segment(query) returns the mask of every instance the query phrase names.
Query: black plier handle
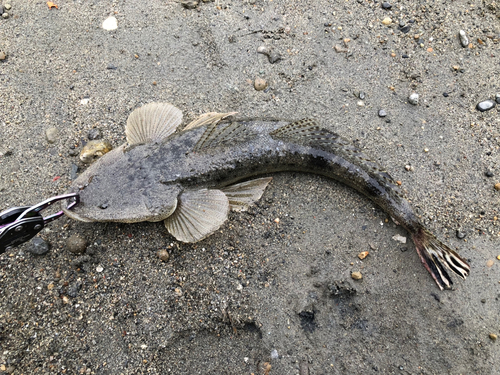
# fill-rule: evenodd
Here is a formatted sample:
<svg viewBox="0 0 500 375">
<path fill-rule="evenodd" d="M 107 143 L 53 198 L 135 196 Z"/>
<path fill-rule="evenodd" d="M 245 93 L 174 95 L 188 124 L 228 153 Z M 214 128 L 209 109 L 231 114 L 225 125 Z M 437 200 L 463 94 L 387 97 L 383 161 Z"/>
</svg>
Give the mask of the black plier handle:
<svg viewBox="0 0 500 375">
<path fill-rule="evenodd" d="M 62 210 L 45 218 L 39 213 L 44 209 L 59 201 L 67 199 L 71 200 L 66 209 L 70 209 L 79 203 L 79 195 L 75 193 L 52 197 L 46 200 L 33 206 L 14 207 L 0 213 L 0 254 L 11 249 L 16 246 L 28 241 L 41 231 L 46 224 L 58 218 L 64 214 Z"/>
</svg>

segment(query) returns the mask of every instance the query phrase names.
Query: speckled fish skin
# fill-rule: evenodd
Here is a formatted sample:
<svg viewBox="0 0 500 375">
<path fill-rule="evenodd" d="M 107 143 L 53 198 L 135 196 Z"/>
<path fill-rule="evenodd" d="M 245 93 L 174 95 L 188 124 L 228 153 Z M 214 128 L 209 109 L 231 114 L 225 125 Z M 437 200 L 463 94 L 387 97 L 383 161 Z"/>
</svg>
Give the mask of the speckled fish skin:
<svg viewBox="0 0 500 375">
<path fill-rule="evenodd" d="M 440 242 L 421 225 L 397 184 L 382 168 L 368 158 L 358 149 L 337 135 L 318 126 L 310 120 L 294 123 L 282 121 L 243 120 L 235 122 L 222 122 L 175 133 L 158 143 L 150 143 L 127 146 L 122 145 L 100 159 L 75 180 L 71 190 L 80 192 L 80 205 L 66 214 L 77 220 L 103 222 L 107 221 L 122 222 L 159 221 L 168 218 L 176 209 L 178 198 L 184 191 L 203 188 L 218 189 L 255 176 L 281 171 L 295 171 L 319 174 L 342 182 L 354 188 L 366 196 L 388 213 L 394 220 L 409 231 L 416 245 L 420 258 L 440 288 L 451 286 L 452 282 L 445 269 L 451 270 L 463 278 L 469 273 L 469 266 L 459 255 Z"/>
</svg>

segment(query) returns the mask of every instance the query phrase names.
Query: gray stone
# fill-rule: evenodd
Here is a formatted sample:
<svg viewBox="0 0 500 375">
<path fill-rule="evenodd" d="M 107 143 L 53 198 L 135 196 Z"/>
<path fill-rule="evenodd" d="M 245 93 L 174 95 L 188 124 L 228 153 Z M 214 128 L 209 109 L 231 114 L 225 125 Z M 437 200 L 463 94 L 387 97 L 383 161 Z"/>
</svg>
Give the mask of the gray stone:
<svg viewBox="0 0 500 375">
<path fill-rule="evenodd" d="M 70 178 L 71 180 L 75 180 L 77 178 L 78 166 L 75 164 L 71 164 L 70 173 Z"/>
<path fill-rule="evenodd" d="M 499 105 L 500 103 L 500 93 L 497 93 L 495 99 L 495 100 Z"/>
<path fill-rule="evenodd" d="M 36 237 L 31 240 L 30 244 L 27 249 L 27 251 L 33 254 L 37 255 L 41 255 L 46 254 L 49 250 L 49 246 L 46 241 L 39 237 Z"/>
<path fill-rule="evenodd" d="M 387 114 L 385 110 L 384 109 L 380 109 L 378 112 L 378 116 L 382 118 L 387 116 Z"/>
<path fill-rule="evenodd" d="M 46 137 L 48 143 L 52 144 L 56 142 L 58 139 L 58 129 L 54 127 L 50 127 L 52 128 L 48 128 L 45 133 Z"/>
<path fill-rule="evenodd" d="M 413 93 L 409 96 L 408 101 L 409 103 L 413 105 L 417 105 L 419 100 L 419 95 L 417 93 Z"/>
<path fill-rule="evenodd" d="M 488 111 L 489 110 L 495 107 L 496 105 L 495 101 L 491 100 L 486 100 L 477 104 L 476 109 L 482 112 Z"/>
</svg>

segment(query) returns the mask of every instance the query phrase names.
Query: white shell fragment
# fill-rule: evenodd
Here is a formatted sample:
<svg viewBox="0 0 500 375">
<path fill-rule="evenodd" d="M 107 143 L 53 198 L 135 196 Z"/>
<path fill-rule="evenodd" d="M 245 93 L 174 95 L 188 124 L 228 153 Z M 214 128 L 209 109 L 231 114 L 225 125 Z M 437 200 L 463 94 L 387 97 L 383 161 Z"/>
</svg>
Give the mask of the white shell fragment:
<svg viewBox="0 0 500 375">
<path fill-rule="evenodd" d="M 401 243 L 406 244 L 407 238 L 400 235 L 396 235 L 392 237 L 392 239 Z"/>
<path fill-rule="evenodd" d="M 109 31 L 117 29 L 117 19 L 113 16 L 109 17 L 107 19 L 103 21 L 102 26 L 103 29 Z"/>
</svg>

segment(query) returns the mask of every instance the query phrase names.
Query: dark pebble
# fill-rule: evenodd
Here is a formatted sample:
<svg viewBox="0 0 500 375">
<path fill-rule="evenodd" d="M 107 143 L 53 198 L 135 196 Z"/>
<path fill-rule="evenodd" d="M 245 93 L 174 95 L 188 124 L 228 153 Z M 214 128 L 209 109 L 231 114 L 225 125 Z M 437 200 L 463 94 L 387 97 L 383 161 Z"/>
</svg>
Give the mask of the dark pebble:
<svg viewBox="0 0 500 375">
<path fill-rule="evenodd" d="M 443 95 L 444 97 L 448 97 L 450 95 L 448 93 L 444 92 Z"/>
<path fill-rule="evenodd" d="M 104 204 L 106 203 L 102 204 L 98 207 L 102 209 L 107 209 L 108 208 L 108 204 Z"/>
<path fill-rule="evenodd" d="M 409 25 L 405 25 L 407 26 L 400 27 L 400 30 L 401 32 L 406 34 L 407 33 L 411 30 L 411 26 Z"/>
<path fill-rule="evenodd" d="M 486 303 L 486 299 L 482 298 L 484 299 L 481 299 L 481 303 L 484 303 L 482 304 Z"/>
<path fill-rule="evenodd" d="M 388 10 L 392 8 L 392 5 L 391 4 L 387 2 L 383 2 L 382 4 L 382 8 Z"/>
<path fill-rule="evenodd" d="M 412 24 L 416 21 L 413 19 L 408 21 L 410 22 L 408 23 L 412 23 Z"/>
<path fill-rule="evenodd" d="M 496 94 L 496 98 L 495 99 L 496 103 L 500 104 L 500 94 Z"/>
<path fill-rule="evenodd" d="M 68 250 L 75 254 L 81 254 L 85 252 L 87 245 L 87 241 L 78 235 L 76 234 L 69 237 L 66 242 L 66 247 L 67 245 Z"/>
<path fill-rule="evenodd" d="M 491 151 L 489 151 L 487 152 L 486 153 L 487 156 L 491 156 Z"/>
<path fill-rule="evenodd" d="M 94 128 L 90 130 L 87 137 L 88 137 L 89 140 L 93 140 L 100 139 L 101 137 L 101 133 L 99 129 L 95 128 Z"/>
<path fill-rule="evenodd" d="M 459 239 L 464 239 L 466 236 L 467 235 L 463 232 L 459 230 L 457 230 L 456 233 L 456 237 Z"/>
<path fill-rule="evenodd" d="M 496 103 L 492 100 L 486 100 L 477 104 L 476 109 L 482 112 L 488 111 L 496 106 Z"/>
<path fill-rule="evenodd" d="M 282 59 L 281 55 L 277 52 L 273 51 L 271 51 L 268 57 L 269 62 L 272 64 L 273 64 L 280 61 Z"/>
<path fill-rule="evenodd" d="M 108 70 L 115 70 L 118 68 L 112 64 L 109 64 L 107 67 Z"/>
<path fill-rule="evenodd" d="M 76 298 L 82 286 L 82 281 L 76 281 L 75 283 L 71 284 L 68 288 L 67 292 L 68 296 L 72 298 Z"/>
<path fill-rule="evenodd" d="M 402 58 L 408 58 L 410 57 L 406 54 L 404 54 L 403 53 Z"/>
<path fill-rule="evenodd" d="M 494 174 L 490 171 L 486 171 L 485 174 L 486 177 L 490 177 L 490 178 L 494 176 Z"/>
<path fill-rule="evenodd" d="M 391 123 L 391 120 L 390 119 L 386 119 L 385 122 L 387 123 Z"/>
<path fill-rule="evenodd" d="M 41 255 L 46 254 L 49 250 L 49 246 L 46 241 L 39 237 L 36 237 L 32 239 L 32 240 L 29 247 L 28 246 L 27 251 L 33 254 L 37 255 Z"/>
<path fill-rule="evenodd" d="M 380 109 L 378 112 L 378 116 L 382 118 L 387 116 L 387 114 L 385 110 L 384 109 Z"/>
</svg>

